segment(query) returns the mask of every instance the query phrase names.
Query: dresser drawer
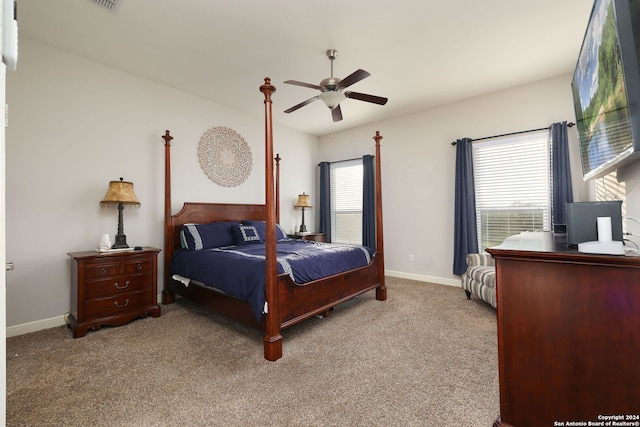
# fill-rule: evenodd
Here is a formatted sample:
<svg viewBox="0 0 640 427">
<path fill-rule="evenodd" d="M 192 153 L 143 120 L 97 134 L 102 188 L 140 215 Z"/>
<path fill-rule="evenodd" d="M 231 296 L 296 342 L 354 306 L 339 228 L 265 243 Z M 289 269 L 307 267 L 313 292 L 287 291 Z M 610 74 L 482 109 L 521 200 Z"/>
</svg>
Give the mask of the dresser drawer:
<svg viewBox="0 0 640 427">
<path fill-rule="evenodd" d="M 85 278 L 89 280 L 102 277 L 110 277 L 124 274 L 128 274 L 147 273 L 152 271 L 154 259 L 147 257 L 143 257 L 132 260 L 128 259 L 115 259 L 107 262 L 103 261 L 94 263 L 86 263 L 85 268 Z"/>
<path fill-rule="evenodd" d="M 85 298 L 89 299 L 92 298 L 114 296 L 129 292 L 147 289 L 153 287 L 153 276 L 149 274 L 142 275 L 124 276 L 92 281 L 85 283 Z"/>
<path fill-rule="evenodd" d="M 91 318 L 104 317 L 111 315 L 115 315 L 136 309 L 136 308 L 153 304 L 152 291 L 148 290 L 123 294 L 118 296 L 89 300 L 85 301 L 85 315 L 87 319 Z"/>
</svg>

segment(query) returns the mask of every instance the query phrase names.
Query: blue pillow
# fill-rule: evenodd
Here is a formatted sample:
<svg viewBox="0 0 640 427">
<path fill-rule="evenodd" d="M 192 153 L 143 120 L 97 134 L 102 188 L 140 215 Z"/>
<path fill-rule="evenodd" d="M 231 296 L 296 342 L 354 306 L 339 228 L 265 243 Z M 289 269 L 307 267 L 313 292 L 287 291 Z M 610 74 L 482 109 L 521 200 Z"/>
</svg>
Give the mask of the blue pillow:
<svg viewBox="0 0 640 427">
<path fill-rule="evenodd" d="M 254 226 L 240 224 L 234 226 L 233 230 L 234 230 L 236 244 L 241 245 L 245 244 L 258 243 L 262 242 L 258 232 Z"/>
<path fill-rule="evenodd" d="M 232 227 L 237 224 L 233 222 L 214 222 L 205 224 L 184 224 L 180 234 L 181 246 L 186 249 L 193 250 L 201 250 L 234 245 L 236 242 Z"/>
<path fill-rule="evenodd" d="M 257 231 L 261 241 L 266 241 L 266 226 L 265 221 L 249 220 L 243 220 L 240 222 L 244 225 L 247 225 L 255 227 Z M 287 237 L 286 233 L 279 224 L 276 224 L 276 240 L 286 239 Z"/>
</svg>

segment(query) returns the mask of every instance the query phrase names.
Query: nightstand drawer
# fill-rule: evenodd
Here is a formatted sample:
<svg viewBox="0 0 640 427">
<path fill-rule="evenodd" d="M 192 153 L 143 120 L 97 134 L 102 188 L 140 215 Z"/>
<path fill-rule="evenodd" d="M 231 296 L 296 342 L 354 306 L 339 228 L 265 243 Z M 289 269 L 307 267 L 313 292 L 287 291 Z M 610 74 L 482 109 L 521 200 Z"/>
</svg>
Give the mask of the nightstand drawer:
<svg viewBox="0 0 640 427">
<path fill-rule="evenodd" d="M 131 274 L 151 272 L 154 260 L 147 257 L 145 258 L 141 258 L 134 261 L 120 259 L 115 261 L 94 263 L 88 263 L 85 267 L 85 275 L 86 279 L 91 279 L 103 277 L 109 277 L 124 274 Z"/>
<path fill-rule="evenodd" d="M 119 314 L 123 312 L 130 311 L 143 306 L 153 304 L 151 290 L 124 294 L 112 297 L 90 300 L 85 301 L 85 312 L 86 318 L 93 318 Z"/>
<path fill-rule="evenodd" d="M 138 260 L 134 262 L 123 262 L 123 270 L 124 274 L 132 274 L 141 273 L 139 274 L 151 272 L 153 265 L 154 259 L 148 258 Z"/>
<path fill-rule="evenodd" d="M 120 264 L 108 264 L 102 263 L 97 265 L 87 264 L 85 268 L 85 278 L 90 279 L 101 277 L 106 277 L 115 276 L 120 274 L 121 268 Z"/>
<path fill-rule="evenodd" d="M 89 282 L 85 282 L 85 297 L 86 299 L 108 296 L 113 296 L 129 292 L 151 288 L 153 285 L 153 277 L 150 273 L 145 275 L 125 276 Z"/>
</svg>

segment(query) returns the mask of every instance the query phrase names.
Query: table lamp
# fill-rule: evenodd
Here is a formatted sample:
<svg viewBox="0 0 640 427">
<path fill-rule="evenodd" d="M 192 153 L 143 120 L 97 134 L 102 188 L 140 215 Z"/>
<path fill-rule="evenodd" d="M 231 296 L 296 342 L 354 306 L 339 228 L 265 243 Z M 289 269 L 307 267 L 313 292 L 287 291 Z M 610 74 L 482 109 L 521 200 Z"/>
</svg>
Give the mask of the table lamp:
<svg viewBox="0 0 640 427">
<path fill-rule="evenodd" d="M 310 196 L 304 193 L 299 196 L 294 207 L 302 209 L 302 220 L 299 231 L 301 233 L 306 233 L 307 229 L 305 223 L 305 218 L 304 214 L 305 212 L 305 208 L 311 208 L 312 206 L 310 203 Z"/>
<path fill-rule="evenodd" d="M 123 231 L 123 207 L 139 207 L 140 203 L 137 199 L 133 189 L 133 183 L 123 181 L 123 177 L 120 177 L 120 181 L 110 181 L 107 192 L 100 204 L 101 207 L 118 207 L 118 229 L 112 249 L 116 249 L 129 248 L 126 241 L 126 236 Z"/>
</svg>

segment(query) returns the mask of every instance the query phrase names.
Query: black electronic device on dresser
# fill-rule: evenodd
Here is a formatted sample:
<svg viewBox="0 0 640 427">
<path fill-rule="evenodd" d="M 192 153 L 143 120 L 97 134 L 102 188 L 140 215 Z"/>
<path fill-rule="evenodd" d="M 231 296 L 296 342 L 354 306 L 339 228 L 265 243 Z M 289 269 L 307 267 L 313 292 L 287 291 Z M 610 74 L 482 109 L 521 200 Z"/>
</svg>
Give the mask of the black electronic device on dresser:
<svg viewBox="0 0 640 427">
<path fill-rule="evenodd" d="M 622 200 L 616 201 L 575 202 L 566 203 L 566 222 L 567 242 L 569 246 L 576 246 L 580 243 L 598 240 L 597 217 L 607 217 L 611 218 L 611 225 L 612 239 L 615 241 L 623 241 L 622 216 Z"/>
<path fill-rule="evenodd" d="M 87 251 L 68 253 L 71 260 L 71 311 L 67 320 L 75 338 L 83 337 L 89 329 L 98 329 L 103 325 L 120 326 L 137 318 L 148 316 L 159 317 L 161 310 L 157 302 L 157 256 L 161 249 L 150 247 L 143 247 L 135 250 L 112 252 Z"/>
</svg>

